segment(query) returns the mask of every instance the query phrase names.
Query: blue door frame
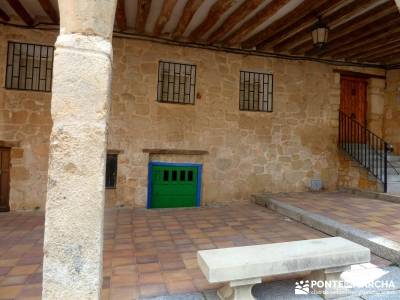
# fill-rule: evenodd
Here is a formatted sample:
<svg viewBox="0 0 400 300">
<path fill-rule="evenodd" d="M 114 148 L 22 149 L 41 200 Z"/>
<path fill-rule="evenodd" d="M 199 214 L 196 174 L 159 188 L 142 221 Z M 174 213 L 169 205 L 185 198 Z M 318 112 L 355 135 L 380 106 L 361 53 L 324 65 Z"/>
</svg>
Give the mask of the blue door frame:
<svg viewBox="0 0 400 300">
<path fill-rule="evenodd" d="M 174 163 L 166 162 L 150 161 L 148 165 L 148 182 L 147 203 L 147 209 L 151 208 L 152 188 L 152 167 L 155 166 L 168 166 L 189 167 L 195 167 L 198 169 L 197 180 L 197 186 L 196 203 L 196 207 L 200 207 L 201 197 L 201 188 L 202 168 L 202 164 L 190 163 Z"/>
</svg>

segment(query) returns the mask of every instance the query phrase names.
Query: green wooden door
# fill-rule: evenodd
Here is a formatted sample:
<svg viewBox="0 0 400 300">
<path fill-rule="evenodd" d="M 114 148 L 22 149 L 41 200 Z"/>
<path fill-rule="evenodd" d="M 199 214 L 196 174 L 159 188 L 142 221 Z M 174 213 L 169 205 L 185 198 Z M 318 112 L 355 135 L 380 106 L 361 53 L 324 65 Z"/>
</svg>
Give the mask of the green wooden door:
<svg viewBox="0 0 400 300">
<path fill-rule="evenodd" d="M 196 206 L 198 179 L 198 168 L 190 166 L 157 165 L 152 165 L 152 172 L 151 203 L 150 208 L 164 208 L 187 207 L 191 207 Z"/>
</svg>

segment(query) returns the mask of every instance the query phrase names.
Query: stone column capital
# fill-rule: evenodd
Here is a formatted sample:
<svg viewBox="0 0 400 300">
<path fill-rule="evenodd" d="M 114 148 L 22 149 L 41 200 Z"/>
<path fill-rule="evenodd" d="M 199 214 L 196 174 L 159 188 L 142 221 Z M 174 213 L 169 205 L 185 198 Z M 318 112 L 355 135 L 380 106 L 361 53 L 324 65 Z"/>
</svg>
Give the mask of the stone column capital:
<svg viewBox="0 0 400 300">
<path fill-rule="evenodd" d="M 79 33 L 87 35 L 99 36 L 111 40 L 112 36 L 116 5 L 117 0 L 60 0 L 58 1 L 60 12 L 60 34 Z"/>
</svg>

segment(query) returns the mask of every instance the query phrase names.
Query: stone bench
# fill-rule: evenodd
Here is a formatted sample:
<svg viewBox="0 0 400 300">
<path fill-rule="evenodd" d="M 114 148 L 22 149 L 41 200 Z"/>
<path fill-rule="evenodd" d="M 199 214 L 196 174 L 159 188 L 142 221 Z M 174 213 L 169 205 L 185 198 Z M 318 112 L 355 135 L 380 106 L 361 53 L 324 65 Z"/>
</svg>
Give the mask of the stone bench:
<svg viewBox="0 0 400 300">
<path fill-rule="evenodd" d="M 341 292 L 334 283 L 339 281 L 341 273 L 349 269 L 351 265 L 370 262 L 370 253 L 369 249 L 340 237 L 327 238 L 279 243 L 207 250 L 199 251 L 197 257 L 200 268 L 210 283 L 230 282 L 218 291 L 218 296 L 222 299 L 238 299 L 242 300 L 255 299 L 251 292 L 253 285 L 260 283 L 263 277 L 304 272 L 311 272 L 309 280 L 320 280 L 331 283 L 321 287 L 313 289 L 326 298 L 334 298 L 345 295 L 337 295 Z"/>
</svg>

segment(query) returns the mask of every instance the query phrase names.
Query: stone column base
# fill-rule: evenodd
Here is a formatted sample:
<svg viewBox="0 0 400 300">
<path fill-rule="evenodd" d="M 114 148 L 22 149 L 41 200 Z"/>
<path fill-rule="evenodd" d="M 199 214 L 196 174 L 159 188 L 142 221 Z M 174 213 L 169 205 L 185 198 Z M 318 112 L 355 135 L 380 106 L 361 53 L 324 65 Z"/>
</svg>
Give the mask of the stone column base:
<svg viewBox="0 0 400 300">
<path fill-rule="evenodd" d="M 217 291 L 217 294 L 221 300 L 255 300 L 255 298 L 252 294 L 252 287 L 256 284 L 261 283 L 261 278 L 257 278 L 255 279 L 241 280 L 237 281 L 233 281 L 223 287 Z"/>
<path fill-rule="evenodd" d="M 315 271 L 311 272 L 309 277 L 310 283 L 310 287 L 315 293 L 320 295 L 325 299 L 333 299 L 341 297 L 349 296 L 349 290 L 343 286 L 341 279 L 341 274 L 351 268 L 347 266 L 345 267 L 332 268 L 328 269 Z"/>
</svg>

